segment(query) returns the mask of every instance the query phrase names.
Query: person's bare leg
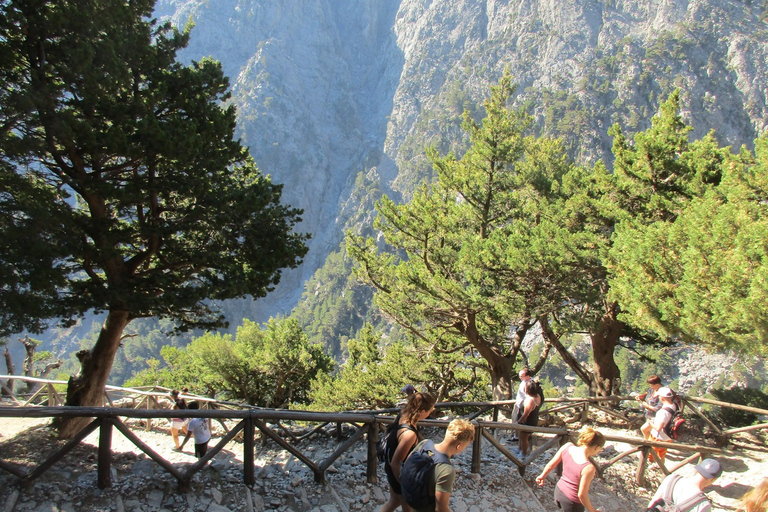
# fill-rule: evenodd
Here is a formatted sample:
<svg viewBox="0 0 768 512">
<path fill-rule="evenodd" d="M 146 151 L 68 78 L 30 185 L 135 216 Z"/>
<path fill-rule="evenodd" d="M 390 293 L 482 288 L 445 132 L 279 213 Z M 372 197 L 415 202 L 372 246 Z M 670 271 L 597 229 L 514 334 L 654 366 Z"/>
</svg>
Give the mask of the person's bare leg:
<svg viewBox="0 0 768 512">
<path fill-rule="evenodd" d="M 645 439 L 648 440 L 650 437 L 652 426 L 647 420 L 640 428 L 641 431 Z"/>
<path fill-rule="evenodd" d="M 529 445 L 530 433 L 526 432 L 519 432 L 519 443 L 518 445 L 520 450 L 524 456 L 528 454 Z"/>
<path fill-rule="evenodd" d="M 381 506 L 378 512 L 393 512 L 399 507 L 397 506 L 402 506 L 404 512 L 411 512 L 412 509 L 405 503 L 401 499 L 402 497 L 394 492 L 390 486 L 390 495 L 389 499 L 385 504 Z"/>
<path fill-rule="evenodd" d="M 171 434 L 175 444 L 177 450 L 180 446 L 178 434 L 179 432 L 177 428 L 171 427 Z"/>
</svg>

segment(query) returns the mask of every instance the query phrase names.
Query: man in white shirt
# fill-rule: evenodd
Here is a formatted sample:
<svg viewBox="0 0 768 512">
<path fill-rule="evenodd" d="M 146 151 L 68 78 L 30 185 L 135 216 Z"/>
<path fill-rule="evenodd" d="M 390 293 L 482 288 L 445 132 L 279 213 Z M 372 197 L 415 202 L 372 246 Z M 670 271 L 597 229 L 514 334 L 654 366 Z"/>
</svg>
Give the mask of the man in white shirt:
<svg viewBox="0 0 768 512">
<path fill-rule="evenodd" d="M 716 459 L 705 459 L 699 464 L 695 466 L 697 472 L 692 477 L 684 478 L 675 473 L 668 475 L 662 482 L 648 505 L 649 510 L 652 509 L 662 501 L 669 505 L 673 505 L 683 512 L 711 512 L 711 505 L 703 490 L 714 482 L 722 473 L 722 466 Z"/>
<path fill-rule="evenodd" d="M 512 414 L 512 423 L 519 423 L 519 416 L 521 415 L 522 405 L 526 397 L 525 386 L 526 388 L 526 382 L 532 378 L 530 375 L 530 370 L 526 367 L 519 371 L 519 377 L 521 381 L 517 391 L 515 403 Z M 514 431 L 512 441 L 518 441 L 517 431 Z"/>
</svg>

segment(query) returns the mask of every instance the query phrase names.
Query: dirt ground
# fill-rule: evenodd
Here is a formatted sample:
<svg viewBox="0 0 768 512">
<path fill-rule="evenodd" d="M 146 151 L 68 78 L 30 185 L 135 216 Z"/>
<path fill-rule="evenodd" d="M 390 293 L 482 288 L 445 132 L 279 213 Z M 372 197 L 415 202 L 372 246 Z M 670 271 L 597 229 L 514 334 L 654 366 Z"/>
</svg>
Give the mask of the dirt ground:
<svg viewBox="0 0 768 512">
<path fill-rule="evenodd" d="M 0 510 L 17 512 L 44 510 L 145 511 L 170 512 L 178 510 L 220 512 L 239 510 L 256 511 L 265 510 L 323 512 L 348 512 L 354 510 L 376 510 L 389 494 L 383 471 L 379 471 L 379 483 L 365 483 L 365 443 L 358 443 L 329 469 L 326 485 L 316 484 L 305 465 L 272 443 L 260 448 L 257 454 L 257 485 L 247 489 L 242 483 L 242 444 L 232 440 L 212 462 L 212 468 L 196 477 L 196 487 L 186 495 L 177 494 L 173 478 L 159 469 L 149 469 L 149 477 L 136 471 L 137 466 L 153 465 L 139 449 L 117 431 L 112 440 L 115 487 L 101 492 L 94 488 L 98 431 L 88 436 L 83 444 L 27 489 L 15 492 L 14 477 L 0 469 Z M 551 511 L 553 479 L 540 489 L 533 479 L 551 456 L 551 452 L 539 457 L 522 478 L 513 465 L 487 443 L 483 443 L 482 475 L 470 475 L 471 457 L 469 449 L 455 459 L 458 475 L 455 492 L 450 499 L 454 512 L 510 512 L 520 510 Z M 724 465 L 724 475 L 707 491 L 715 510 L 734 510 L 738 498 L 768 474 L 768 449 L 765 442 L 766 433 L 743 435 L 730 445 L 726 455 L 718 457 Z M 642 509 L 663 477 L 659 469 L 652 466 L 647 473 L 649 484 L 646 489 L 635 485 L 635 459 L 618 462 L 606 470 L 603 480 L 596 479 L 591 490 L 592 501 L 604 512 L 629 512 Z M 47 419 L 0 418 L 0 459 L 19 464 L 29 459 L 32 467 L 59 444 Z M 184 453 L 175 452 L 166 422 L 156 420 L 149 431 L 138 423 L 131 425 L 132 431 L 174 465 L 184 467 L 195 461 L 188 443 Z M 332 435 L 307 439 L 302 446 L 318 461 L 333 452 L 337 445 Z M 610 441 L 598 462 L 604 462 L 629 448 L 626 444 Z M 621 436 L 635 435 L 619 427 L 599 423 L 591 425 L 603 432 Z M 667 462 L 673 464 L 684 457 L 670 452 Z M 679 470 L 684 476 L 692 474 L 694 467 L 690 465 Z M 441 433 L 428 431 L 427 435 L 436 439 Z M 223 435 L 223 430 L 214 429 L 214 438 Z"/>
</svg>

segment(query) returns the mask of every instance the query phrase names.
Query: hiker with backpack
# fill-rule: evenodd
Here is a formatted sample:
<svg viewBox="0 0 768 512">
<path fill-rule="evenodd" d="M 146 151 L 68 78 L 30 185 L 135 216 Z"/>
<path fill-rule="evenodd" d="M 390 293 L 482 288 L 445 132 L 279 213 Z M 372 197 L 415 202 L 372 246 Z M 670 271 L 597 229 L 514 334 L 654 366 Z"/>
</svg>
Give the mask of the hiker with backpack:
<svg viewBox="0 0 768 512">
<path fill-rule="evenodd" d="M 450 458 L 461 452 L 472 443 L 475 433 L 475 427 L 467 420 L 458 418 L 451 421 L 447 427 L 442 443 L 436 444 L 431 440 L 427 439 L 418 443 L 403 465 L 400 475 L 400 481 L 405 502 L 412 507 L 415 512 L 450 512 L 449 501 L 454 485 L 456 473 Z"/>
<path fill-rule="evenodd" d="M 650 435 L 650 439 L 656 441 L 673 442 L 674 440 L 671 435 L 674 424 L 673 420 L 679 412 L 678 406 L 675 402 L 675 393 L 669 387 L 662 387 L 656 392 L 661 401 L 661 407 L 655 414 Z M 653 447 L 662 462 L 664 461 L 667 452 L 667 448 Z"/>
<path fill-rule="evenodd" d="M 706 459 L 695 466 L 696 472 L 692 477 L 685 478 L 676 473 L 669 474 L 662 482 L 648 505 L 647 512 L 711 512 L 711 504 L 703 490 L 714 482 L 722 473 L 722 466 L 716 459 Z"/>
<path fill-rule="evenodd" d="M 647 392 L 639 395 L 637 397 L 644 409 L 646 420 L 640 428 L 645 439 L 649 441 L 653 423 L 656 413 L 661 407 L 661 401 L 657 393 L 662 386 L 661 378 L 657 375 L 653 375 L 648 378 L 647 382 L 650 387 Z"/>
<path fill-rule="evenodd" d="M 589 499 L 589 490 L 593 479 L 596 473 L 596 469 L 589 459 L 601 452 L 605 443 L 605 437 L 599 432 L 587 427 L 580 433 L 576 446 L 572 443 L 567 443 L 561 447 L 536 478 L 536 482 L 539 486 L 543 486 L 548 473 L 562 462 L 562 475 L 555 488 L 554 499 L 557 506 L 564 512 L 598 512 Z"/>
<path fill-rule="evenodd" d="M 403 500 L 400 482 L 400 476 L 402 465 L 417 443 L 423 439 L 418 428 L 418 422 L 428 417 L 434 409 L 435 399 L 431 394 L 414 391 L 408 395 L 406 404 L 393 422 L 388 428 L 379 448 L 384 464 L 384 468 L 390 488 L 390 496 L 388 501 L 380 508 L 378 512 L 392 512 L 401 505 L 403 512 L 411 512 L 411 508 Z"/>
</svg>

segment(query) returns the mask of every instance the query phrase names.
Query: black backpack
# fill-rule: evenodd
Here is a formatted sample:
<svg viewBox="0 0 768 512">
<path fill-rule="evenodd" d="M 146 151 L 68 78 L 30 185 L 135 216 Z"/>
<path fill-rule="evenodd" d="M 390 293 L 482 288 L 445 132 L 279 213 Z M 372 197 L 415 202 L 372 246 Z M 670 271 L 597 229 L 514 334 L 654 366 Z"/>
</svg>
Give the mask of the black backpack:
<svg viewBox="0 0 768 512">
<path fill-rule="evenodd" d="M 646 512 L 687 512 L 699 504 L 708 500 L 704 493 L 700 493 L 691 497 L 679 504 L 674 504 L 672 497 L 674 487 L 682 477 L 678 474 L 674 474 L 669 476 L 672 480 L 665 490 L 663 497 L 651 503 Z"/>
<path fill-rule="evenodd" d="M 450 457 L 436 450 L 432 440 L 427 440 L 420 449 L 413 451 L 406 460 L 401 469 L 400 480 L 403 498 L 410 506 L 416 509 L 426 508 L 435 502 L 435 496 L 430 487 L 430 477 L 437 463 L 451 464 Z"/>
<path fill-rule="evenodd" d="M 380 438 L 376 445 L 377 457 L 380 462 L 390 462 L 398 444 L 397 432 L 402 429 L 407 429 L 417 433 L 418 434 L 417 430 L 409 424 L 399 424 L 400 416 L 398 415 L 394 422 L 387 426 L 385 432 Z"/>
</svg>

